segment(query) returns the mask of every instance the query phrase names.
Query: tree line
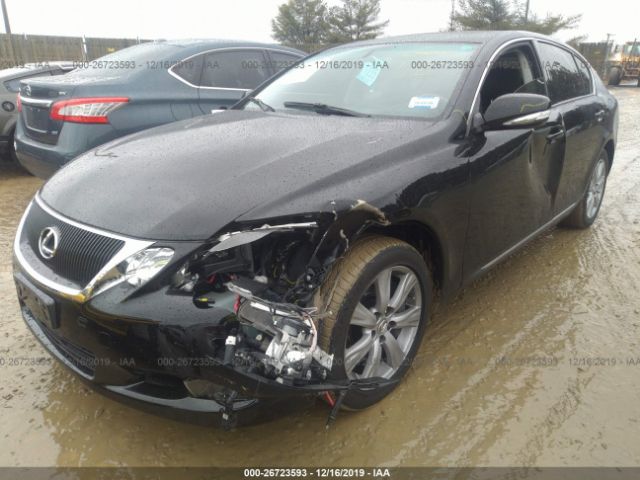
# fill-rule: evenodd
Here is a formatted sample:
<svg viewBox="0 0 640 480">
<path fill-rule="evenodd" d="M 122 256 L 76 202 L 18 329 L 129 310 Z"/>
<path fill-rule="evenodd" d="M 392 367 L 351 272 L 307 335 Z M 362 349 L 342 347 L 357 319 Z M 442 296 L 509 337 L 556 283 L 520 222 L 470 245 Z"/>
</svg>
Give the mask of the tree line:
<svg viewBox="0 0 640 480">
<path fill-rule="evenodd" d="M 384 29 L 388 26 L 390 20 L 380 20 L 380 0 L 342 0 L 339 6 L 330 7 L 325 0 L 289 0 L 278 7 L 278 13 L 271 23 L 273 38 L 283 44 L 299 48 L 310 52 L 331 45 L 376 38 L 384 33 Z M 568 16 L 547 14 L 544 18 L 529 12 L 529 0 L 458 0 L 451 12 L 448 30 L 526 30 L 550 35 L 561 30 L 574 28 L 579 24 L 581 14 Z"/>
</svg>

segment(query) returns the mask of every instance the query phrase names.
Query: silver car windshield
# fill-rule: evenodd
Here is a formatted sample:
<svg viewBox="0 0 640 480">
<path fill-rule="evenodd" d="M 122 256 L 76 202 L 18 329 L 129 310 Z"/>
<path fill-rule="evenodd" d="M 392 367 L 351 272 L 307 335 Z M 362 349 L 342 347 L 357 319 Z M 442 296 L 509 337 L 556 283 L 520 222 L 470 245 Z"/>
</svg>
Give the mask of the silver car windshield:
<svg viewBox="0 0 640 480">
<path fill-rule="evenodd" d="M 293 67 L 262 90 L 255 98 L 276 110 L 296 110 L 314 114 L 346 114 L 350 112 L 363 115 L 433 118 L 440 116 L 452 98 L 458 83 L 473 66 L 473 59 L 479 44 L 469 43 L 434 43 L 400 43 L 334 48 L 310 57 L 303 62 Z M 245 108 L 254 110 L 261 107 L 256 102 L 246 103 Z"/>
</svg>

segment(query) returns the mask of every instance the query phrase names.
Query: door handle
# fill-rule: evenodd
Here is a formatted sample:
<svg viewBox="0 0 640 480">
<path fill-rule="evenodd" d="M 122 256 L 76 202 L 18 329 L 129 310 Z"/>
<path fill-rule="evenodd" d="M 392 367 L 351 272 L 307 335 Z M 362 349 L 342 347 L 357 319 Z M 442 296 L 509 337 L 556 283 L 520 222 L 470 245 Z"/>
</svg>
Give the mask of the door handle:
<svg viewBox="0 0 640 480">
<path fill-rule="evenodd" d="M 558 129 L 551 130 L 553 131 L 547 135 L 546 138 L 549 144 L 554 142 L 565 135 L 564 129 L 560 128 L 556 128 Z"/>
<path fill-rule="evenodd" d="M 599 110 L 599 111 L 595 113 L 595 117 L 598 122 L 604 121 L 603 120 L 605 116 L 605 110 Z"/>
</svg>

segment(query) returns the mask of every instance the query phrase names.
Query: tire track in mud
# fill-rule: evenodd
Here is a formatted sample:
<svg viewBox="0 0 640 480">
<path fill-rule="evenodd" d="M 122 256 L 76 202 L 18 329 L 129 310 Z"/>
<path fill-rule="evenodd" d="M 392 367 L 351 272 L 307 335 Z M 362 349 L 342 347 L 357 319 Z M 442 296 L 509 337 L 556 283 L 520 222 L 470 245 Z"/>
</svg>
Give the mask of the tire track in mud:
<svg viewBox="0 0 640 480">
<path fill-rule="evenodd" d="M 538 326 L 544 318 L 544 315 L 537 315 L 533 321 L 528 322 L 526 326 L 509 342 L 498 352 L 489 359 L 488 365 L 469 378 L 465 386 L 449 399 L 449 403 L 453 405 L 461 405 L 465 403 L 465 398 L 472 395 L 475 388 L 486 382 L 489 377 L 498 369 L 499 361 L 502 358 L 507 357 L 523 343 L 531 333 L 530 332 Z M 428 447 L 427 439 L 430 437 L 431 431 L 439 426 L 445 418 L 451 415 L 451 410 L 444 410 L 425 426 L 421 428 L 421 432 L 413 439 L 405 443 L 401 449 L 393 456 L 391 460 L 384 463 L 384 466 L 396 466 L 405 464 L 405 461 L 416 456 L 412 455 L 413 451 L 419 447 Z"/>
</svg>

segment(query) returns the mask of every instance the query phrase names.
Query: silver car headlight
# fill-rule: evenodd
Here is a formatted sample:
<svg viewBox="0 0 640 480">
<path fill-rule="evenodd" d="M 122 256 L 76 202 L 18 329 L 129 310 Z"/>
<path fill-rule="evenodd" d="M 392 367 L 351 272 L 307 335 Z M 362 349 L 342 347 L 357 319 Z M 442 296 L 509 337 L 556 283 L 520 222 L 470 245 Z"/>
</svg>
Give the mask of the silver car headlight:
<svg viewBox="0 0 640 480">
<path fill-rule="evenodd" d="M 124 280 L 134 287 L 139 287 L 143 285 L 153 278 L 158 273 L 169 263 L 174 254 L 174 250 L 170 248 L 148 248 L 130 257 L 122 263 L 127 264 L 124 267 Z"/>
<path fill-rule="evenodd" d="M 139 288 L 148 282 L 164 268 L 171 260 L 174 254 L 174 250 L 166 247 L 161 248 L 151 247 L 140 251 L 132 255 L 104 274 L 93 287 L 92 296 L 95 296 L 117 285 L 125 282 L 132 287 Z"/>
</svg>

